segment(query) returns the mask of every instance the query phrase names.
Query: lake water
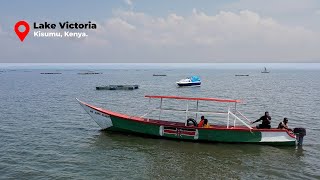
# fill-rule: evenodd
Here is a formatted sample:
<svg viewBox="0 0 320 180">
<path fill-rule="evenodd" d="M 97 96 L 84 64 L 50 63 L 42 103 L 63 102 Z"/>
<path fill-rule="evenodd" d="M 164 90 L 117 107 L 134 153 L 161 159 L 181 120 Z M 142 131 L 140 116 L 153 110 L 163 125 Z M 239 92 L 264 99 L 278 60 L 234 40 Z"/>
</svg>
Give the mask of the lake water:
<svg viewBox="0 0 320 180">
<path fill-rule="evenodd" d="M 0 179 L 290 179 L 320 179 L 320 108 L 320 71 L 294 70 L 275 70 L 268 74 L 263 74 L 258 70 L 194 70 L 190 69 L 152 70 L 107 70 L 96 70 L 104 74 L 92 75 L 78 75 L 79 70 L 22 70 L 1 72 L 0 77 Z M 74 98 L 78 98 L 93 105 L 132 115 L 142 115 L 147 112 L 147 108 L 156 105 L 159 101 L 155 100 L 149 105 L 144 95 L 174 95 L 196 97 L 211 97 L 240 99 L 244 102 L 236 107 L 251 120 L 255 120 L 268 110 L 272 118 L 272 126 L 276 127 L 283 117 L 288 117 L 290 127 L 304 127 L 308 130 L 302 148 L 241 144 L 205 144 L 157 139 L 100 131 L 99 127 L 81 107 Z M 199 75 L 202 79 L 202 86 L 195 88 L 177 88 L 174 82 L 193 74 Z M 131 91 L 96 91 L 94 87 L 109 84 L 138 84 L 141 88 Z M 186 107 L 184 102 L 165 101 L 163 105 L 179 107 Z M 201 108 L 210 110 L 216 107 L 214 103 L 202 103 Z M 179 114 L 164 114 L 163 118 L 178 119 Z M 216 118 L 216 123 L 223 123 L 223 117 L 208 117 L 212 120 Z M 39 74 L 43 72 L 59 72 L 63 74 L 50 75 Z M 167 77 L 153 77 L 153 74 L 167 74 Z M 248 77 L 236 77 L 235 74 L 250 74 Z"/>
</svg>

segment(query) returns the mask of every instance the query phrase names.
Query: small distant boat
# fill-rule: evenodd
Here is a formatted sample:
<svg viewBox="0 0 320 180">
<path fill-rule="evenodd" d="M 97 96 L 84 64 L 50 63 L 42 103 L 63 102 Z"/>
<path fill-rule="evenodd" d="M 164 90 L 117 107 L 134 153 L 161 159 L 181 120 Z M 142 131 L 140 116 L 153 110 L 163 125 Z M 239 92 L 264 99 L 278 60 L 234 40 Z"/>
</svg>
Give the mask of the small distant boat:
<svg viewBox="0 0 320 180">
<path fill-rule="evenodd" d="M 63 73 L 55 72 L 46 72 L 44 73 L 39 73 L 42 74 L 52 74 L 50 75 L 57 74 L 61 74 Z"/>
<path fill-rule="evenodd" d="M 234 76 L 250 76 L 247 74 L 237 74 Z"/>
<path fill-rule="evenodd" d="M 95 72 L 85 72 L 81 73 L 77 73 L 80 75 L 90 75 L 97 74 L 101 74 L 103 73 Z"/>
<path fill-rule="evenodd" d="M 269 72 L 265 66 L 264 69 L 261 73 L 270 73 L 270 70 Z"/>
<path fill-rule="evenodd" d="M 168 76 L 165 74 L 153 74 L 153 76 Z"/>
<path fill-rule="evenodd" d="M 192 76 L 190 77 L 189 77 L 185 79 L 181 79 L 180 81 L 176 82 L 179 87 L 188 86 L 200 86 L 201 84 L 201 82 L 200 77 L 196 76 Z"/>
<path fill-rule="evenodd" d="M 109 86 L 104 86 L 96 87 L 96 90 L 131 90 L 138 89 L 139 87 L 139 85 L 107 85 Z"/>
</svg>

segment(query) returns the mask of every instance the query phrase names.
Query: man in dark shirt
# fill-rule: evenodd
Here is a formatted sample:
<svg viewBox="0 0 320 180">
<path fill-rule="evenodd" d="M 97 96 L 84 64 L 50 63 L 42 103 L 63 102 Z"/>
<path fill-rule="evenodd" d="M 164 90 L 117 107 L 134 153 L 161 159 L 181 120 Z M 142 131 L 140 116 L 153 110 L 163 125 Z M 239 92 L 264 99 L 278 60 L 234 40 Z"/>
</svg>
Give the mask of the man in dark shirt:
<svg viewBox="0 0 320 180">
<path fill-rule="evenodd" d="M 271 121 L 271 117 L 270 117 L 268 112 L 265 112 L 265 115 L 261 117 L 257 120 L 253 122 L 252 123 L 252 124 L 257 122 L 262 121 L 262 124 L 260 124 L 256 126 L 258 130 L 259 129 L 270 129 L 271 127 L 270 125 Z"/>
</svg>

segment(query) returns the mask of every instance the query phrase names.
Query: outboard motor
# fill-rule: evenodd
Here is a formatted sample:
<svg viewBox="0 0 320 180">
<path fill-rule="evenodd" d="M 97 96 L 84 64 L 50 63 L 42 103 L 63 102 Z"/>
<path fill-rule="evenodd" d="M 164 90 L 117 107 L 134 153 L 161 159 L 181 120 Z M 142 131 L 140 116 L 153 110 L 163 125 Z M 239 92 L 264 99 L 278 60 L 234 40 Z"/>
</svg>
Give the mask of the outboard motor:
<svg viewBox="0 0 320 180">
<path fill-rule="evenodd" d="M 302 146 L 303 142 L 303 139 L 306 134 L 306 129 L 304 128 L 294 128 L 293 131 L 296 136 L 296 141 L 297 139 L 298 146 Z"/>
</svg>

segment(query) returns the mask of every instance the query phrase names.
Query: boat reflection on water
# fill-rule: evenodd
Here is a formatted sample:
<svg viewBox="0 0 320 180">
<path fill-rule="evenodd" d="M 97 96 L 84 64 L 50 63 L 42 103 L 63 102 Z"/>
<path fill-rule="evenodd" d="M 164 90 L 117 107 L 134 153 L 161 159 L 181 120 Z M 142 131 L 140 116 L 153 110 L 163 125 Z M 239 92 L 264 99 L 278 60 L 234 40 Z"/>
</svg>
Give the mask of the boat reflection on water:
<svg viewBox="0 0 320 180">
<path fill-rule="evenodd" d="M 304 151 L 303 146 L 296 146 L 295 153 L 297 157 L 303 157 L 304 155 Z"/>
</svg>

